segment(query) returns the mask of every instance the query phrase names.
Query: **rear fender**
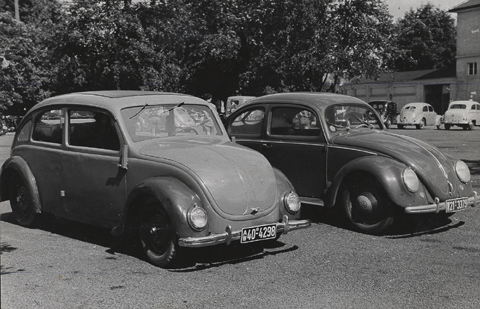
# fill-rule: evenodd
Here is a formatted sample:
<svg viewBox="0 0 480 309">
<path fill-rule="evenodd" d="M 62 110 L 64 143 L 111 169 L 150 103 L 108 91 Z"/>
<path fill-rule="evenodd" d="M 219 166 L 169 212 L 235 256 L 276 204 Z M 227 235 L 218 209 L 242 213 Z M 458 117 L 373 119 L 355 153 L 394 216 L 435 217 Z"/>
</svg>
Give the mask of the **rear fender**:
<svg viewBox="0 0 480 309">
<path fill-rule="evenodd" d="M 360 173 L 369 174 L 378 180 L 384 190 L 392 202 L 397 205 L 403 207 L 414 205 L 421 205 L 427 201 L 427 194 L 424 186 L 420 182 L 420 187 L 416 194 L 409 192 L 403 183 L 402 174 L 407 166 L 400 162 L 387 157 L 375 156 L 376 157 L 366 156 L 352 161 L 347 164 L 337 173 L 327 194 L 328 207 L 333 207 L 337 201 L 337 197 L 342 183 L 351 175 L 355 173 Z M 423 199 L 418 193 L 425 192 Z"/>
<path fill-rule="evenodd" d="M 200 236 L 206 236 L 208 233 L 208 224 L 202 232 L 194 231 L 189 225 L 187 216 L 189 210 L 195 206 L 204 207 L 198 195 L 185 184 L 176 178 L 170 177 L 155 177 L 143 181 L 134 188 L 128 196 L 125 208 L 118 225 L 112 229 L 112 235 L 119 236 L 124 232 L 127 222 L 134 223 L 129 221 L 134 219 L 138 210 L 145 198 L 155 198 L 161 204 L 168 215 L 179 237 Z"/>
<path fill-rule="evenodd" d="M 9 199 L 10 186 L 11 182 L 10 180 L 14 173 L 18 174 L 26 186 L 32 199 L 34 209 L 36 213 L 41 213 L 41 206 L 40 197 L 37 185 L 36 180 L 28 165 L 24 159 L 18 156 L 13 156 L 5 161 L 4 165 L 2 166 L 2 170 L 0 178 L 0 201 L 4 201 Z"/>
</svg>

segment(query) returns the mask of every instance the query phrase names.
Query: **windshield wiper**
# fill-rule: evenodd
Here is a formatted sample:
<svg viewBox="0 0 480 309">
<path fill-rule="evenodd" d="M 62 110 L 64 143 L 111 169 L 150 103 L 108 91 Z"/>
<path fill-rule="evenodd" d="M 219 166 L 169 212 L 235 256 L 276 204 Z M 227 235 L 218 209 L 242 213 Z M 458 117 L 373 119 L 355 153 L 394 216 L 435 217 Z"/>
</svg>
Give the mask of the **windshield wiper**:
<svg viewBox="0 0 480 309">
<path fill-rule="evenodd" d="M 145 103 L 139 111 L 129 118 L 130 119 L 134 118 L 135 117 L 143 111 L 148 105 L 148 103 Z"/>
</svg>

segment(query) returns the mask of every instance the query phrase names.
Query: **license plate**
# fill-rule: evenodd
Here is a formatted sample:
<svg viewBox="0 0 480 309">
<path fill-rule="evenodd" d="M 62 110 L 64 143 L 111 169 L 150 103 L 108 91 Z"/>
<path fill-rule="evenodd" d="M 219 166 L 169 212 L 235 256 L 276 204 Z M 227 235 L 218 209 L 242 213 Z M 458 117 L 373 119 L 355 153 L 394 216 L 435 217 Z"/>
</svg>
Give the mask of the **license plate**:
<svg viewBox="0 0 480 309">
<path fill-rule="evenodd" d="M 446 200 L 446 212 L 448 213 L 455 212 L 461 210 L 466 209 L 468 204 L 468 198 L 460 198 L 456 199 Z"/>
<path fill-rule="evenodd" d="M 241 237 L 240 241 L 243 245 L 243 243 L 247 243 L 271 239 L 275 239 L 276 237 L 276 224 L 267 224 L 269 225 L 264 225 L 245 228 L 242 229 Z"/>
</svg>

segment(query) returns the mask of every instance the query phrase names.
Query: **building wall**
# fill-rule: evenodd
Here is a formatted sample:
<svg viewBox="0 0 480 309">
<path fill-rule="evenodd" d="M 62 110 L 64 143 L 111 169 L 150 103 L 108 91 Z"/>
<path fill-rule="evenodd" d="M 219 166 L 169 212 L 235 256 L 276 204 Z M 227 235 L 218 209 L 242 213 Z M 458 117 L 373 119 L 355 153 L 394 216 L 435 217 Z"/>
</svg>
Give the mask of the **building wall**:
<svg viewBox="0 0 480 309">
<path fill-rule="evenodd" d="M 458 12 L 457 21 L 457 64 L 456 68 L 457 86 L 457 91 L 451 99 L 458 100 L 472 99 L 476 101 L 480 101 L 480 16 L 480 7 Z M 468 75 L 468 63 L 477 63 L 477 75 Z"/>
</svg>

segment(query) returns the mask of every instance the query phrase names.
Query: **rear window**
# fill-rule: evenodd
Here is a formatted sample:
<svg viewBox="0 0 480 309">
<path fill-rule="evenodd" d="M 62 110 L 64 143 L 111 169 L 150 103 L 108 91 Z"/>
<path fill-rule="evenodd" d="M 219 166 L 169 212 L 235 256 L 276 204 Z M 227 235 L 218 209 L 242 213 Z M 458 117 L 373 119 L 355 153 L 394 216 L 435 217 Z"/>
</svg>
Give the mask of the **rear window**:
<svg viewBox="0 0 480 309">
<path fill-rule="evenodd" d="M 452 104 L 450 107 L 450 109 L 466 109 L 466 105 L 464 104 Z"/>
</svg>

